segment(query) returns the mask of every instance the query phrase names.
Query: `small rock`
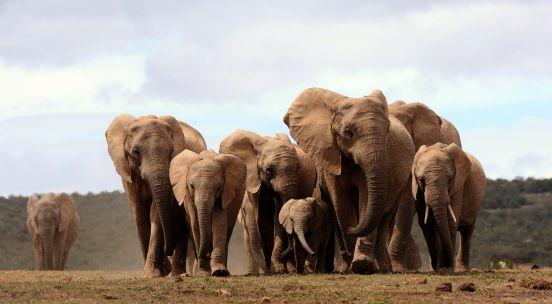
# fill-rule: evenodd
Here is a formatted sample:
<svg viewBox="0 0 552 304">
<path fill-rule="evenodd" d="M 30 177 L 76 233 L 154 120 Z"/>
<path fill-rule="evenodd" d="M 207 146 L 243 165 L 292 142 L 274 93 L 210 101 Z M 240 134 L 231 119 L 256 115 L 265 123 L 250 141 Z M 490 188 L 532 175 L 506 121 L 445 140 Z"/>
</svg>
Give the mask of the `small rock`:
<svg viewBox="0 0 552 304">
<path fill-rule="evenodd" d="M 458 288 L 461 291 L 471 292 L 475 292 L 476 291 L 476 287 L 474 283 L 472 282 L 465 282 L 461 284 L 460 284 Z"/>
<path fill-rule="evenodd" d="M 507 289 L 513 289 L 514 285 L 513 283 L 508 283 L 506 286 Z"/>
<path fill-rule="evenodd" d="M 265 296 L 265 298 L 264 296 L 261 300 L 262 303 L 271 303 L 271 299 L 270 298 Z"/>
<path fill-rule="evenodd" d="M 222 289 L 220 289 L 216 291 L 217 296 L 222 297 L 227 297 L 231 296 L 231 294 L 228 290 Z"/>
<path fill-rule="evenodd" d="M 516 282 L 516 279 L 514 278 L 510 278 L 509 277 L 508 282 Z"/>
<path fill-rule="evenodd" d="M 437 292 L 452 292 L 452 284 L 447 282 L 445 283 L 440 283 L 436 285 L 435 290 Z"/>
<path fill-rule="evenodd" d="M 105 298 L 103 299 L 112 300 L 118 299 L 118 297 L 112 295 L 106 294 L 102 296 Z"/>
<path fill-rule="evenodd" d="M 284 299 L 283 301 L 282 299 L 280 303 L 283 304 L 287 304 L 288 302 L 288 301 Z"/>
<path fill-rule="evenodd" d="M 514 298 L 510 297 L 505 297 L 507 298 L 503 298 L 502 303 L 507 304 L 519 304 L 520 302 L 520 301 Z"/>
<path fill-rule="evenodd" d="M 533 264 L 531 267 L 532 270 L 535 270 L 540 268 L 541 267 L 537 264 Z"/>
</svg>

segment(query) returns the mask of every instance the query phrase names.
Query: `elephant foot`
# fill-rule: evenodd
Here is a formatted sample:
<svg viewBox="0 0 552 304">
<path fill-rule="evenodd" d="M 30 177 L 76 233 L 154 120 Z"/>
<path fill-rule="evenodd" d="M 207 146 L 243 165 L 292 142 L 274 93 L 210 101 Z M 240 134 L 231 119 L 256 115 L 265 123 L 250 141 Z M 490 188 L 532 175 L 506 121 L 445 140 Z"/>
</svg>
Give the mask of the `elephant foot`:
<svg viewBox="0 0 552 304">
<path fill-rule="evenodd" d="M 144 268 L 144 273 L 146 278 L 164 277 L 165 276 L 169 275 L 171 272 L 171 264 L 167 257 L 164 261 L 160 267 L 159 264 L 161 263 L 157 263 L 153 261 L 149 260 L 146 261 Z"/>
<path fill-rule="evenodd" d="M 271 272 L 273 274 L 283 274 L 287 272 L 284 264 L 279 262 L 273 262 L 273 268 Z"/>
<path fill-rule="evenodd" d="M 353 260 L 351 265 L 352 271 L 353 273 L 358 274 L 372 274 L 377 272 L 378 268 L 375 261 L 366 257 L 365 258 L 355 259 Z"/>
<path fill-rule="evenodd" d="M 224 267 L 220 267 L 222 268 L 215 269 L 211 274 L 212 276 L 223 277 L 230 276 L 230 272 Z"/>
</svg>

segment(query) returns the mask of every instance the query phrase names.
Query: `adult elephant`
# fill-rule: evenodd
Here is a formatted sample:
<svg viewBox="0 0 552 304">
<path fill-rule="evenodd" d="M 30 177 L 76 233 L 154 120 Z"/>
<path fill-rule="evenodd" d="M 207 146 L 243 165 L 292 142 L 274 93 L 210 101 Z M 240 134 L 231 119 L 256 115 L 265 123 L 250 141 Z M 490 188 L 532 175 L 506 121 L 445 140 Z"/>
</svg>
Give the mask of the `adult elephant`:
<svg viewBox="0 0 552 304">
<path fill-rule="evenodd" d="M 397 101 L 389 105 L 389 114 L 401 121 L 413 139 L 416 152 L 423 145 L 431 145 L 439 142 L 447 144 L 454 143 L 461 147 L 461 143 L 459 134 L 456 128 L 452 123 L 436 114 L 436 113 L 424 104 L 419 102 L 407 103 L 403 101 Z M 397 272 L 418 271 L 421 267 L 421 261 L 417 247 L 410 234 L 413 218 L 416 211 L 413 197 L 408 190 L 403 199 L 404 203 L 400 205 L 394 220 L 394 225 L 391 225 L 392 231 L 392 236 L 388 248 L 391 260 L 393 270 Z"/>
<path fill-rule="evenodd" d="M 482 167 L 478 160 L 455 144 L 436 143 L 430 146 L 421 146 L 416 155 L 412 170 L 413 177 L 412 188 L 412 193 L 416 198 L 416 206 L 419 222 L 425 237 L 430 255 L 432 268 L 436 271 L 468 271 L 471 242 L 478 211 L 482 205 L 486 184 L 486 178 Z M 454 254 L 457 230 L 462 235 L 455 266 Z"/>
<path fill-rule="evenodd" d="M 249 272 L 257 275 L 259 267 L 267 272 L 272 271 L 278 273 L 288 271 L 281 255 L 287 247 L 287 235 L 278 220 L 278 215 L 283 203 L 291 199 L 296 199 L 311 196 L 316 180 L 316 169 L 313 161 L 298 147 L 290 142 L 289 138 L 284 134 L 278 134 L 274 137 L 263 137 L 253 132 L 242 130 L 236 130 L 222 141 L 220 145 L 220 153 L 236 155 L 243 160 L 247 168 L 246 191 L 242 208 L 242 215 L 246 239 L 245 244 L 249 262 Z"/>
<path fill-rule="evenodd" d="M 185 211 L 176 204 L 169 178 L 169 166 L 171 159 L 187 148 L 197 153 L 206 150 L 206 144 L 200 133 L 189 125 L 178 121 L 173 116 L 163 116 L 157 117 L 152 115 L 136 118 L 129 115 L 120 115 L 112 121 L 106 132 L 109 153 L 115 166 L 116 171 L 121 177 L 124 188 L 137 225 L 138 234 L 145 263 L 144 270 L 146 277 L 155 277 L 167 275 L 171 270 L 171 264 L 166 256 L 173 256 L 173 263 L 172 267 L 175 274 L 185 272 L 187 244 L 189 233 L 185 217 Z"/>
<path fill-rule="evenodd" d="M 69 251 L 77 238 L 78 231 L 80 220 L 76 210 L 76 205 L 74 200 L 68 195 L 64 193 L 59 194 L 47 193 L 40 197 L 33 195 L 29 198 L 27 206 L 27 228 L 33 239 L 37 270 L 63 270 L 66 263 Z"/>
<path fill-rule="evenodd" d="M 352 272 L 357 273 L 389 272 L 391 268 L 387 248 L 387 238 L 388 228 L 397 209 L 401 195 L 406 189 L 414 154 L 414 146 L 410 136 L 401 122 L 389 114 L 386 98 L 381 91 L 373 91 L 370 95 L 359 98 L 350 98 L 328 90 L 319 88 L 311 88 L 303 91 L 295 100 L 284 117 L 284 121 L 300 147 L 314 159 L 319 170 L 318 185 L 320 189 L 317 197 L 332 202 L 343 242 L 342 259 L 347 262 L 337 269 L 346 272 L 350 259 L 350 252 L 354 252 L 351 264 Z"/>
<path fill-rule="evenodd" d="M 171 161 L 170 178 L 177 201 L 184 205 L 191 227 L 199 264 L 199 272 L 203 275 L 224 276 L 230 275 L 227 265 L 228 246 L 245 191 L 245 185 L 246 168 L 242 160 L 233 155 L 224 154 L 220 155 L 212 151 L 204 151 L 198 154 L 189 150 L 184 150 Z"/>
</svg>

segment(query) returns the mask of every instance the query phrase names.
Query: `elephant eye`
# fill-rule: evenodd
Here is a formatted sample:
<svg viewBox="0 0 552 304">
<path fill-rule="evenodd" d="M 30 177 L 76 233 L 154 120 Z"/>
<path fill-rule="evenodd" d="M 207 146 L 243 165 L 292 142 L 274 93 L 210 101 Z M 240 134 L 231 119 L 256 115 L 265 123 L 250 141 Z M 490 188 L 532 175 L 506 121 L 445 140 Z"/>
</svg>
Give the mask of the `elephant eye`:
<svg viewBox="0 0 552 304">
<path fill-rule="evenodd" d="M 274 169 L 271 167 L 267 167 L 266 170 L 265 170 L 268 177 L 272 177 L 274 174 Z"/>
<path fill-rule="evenodd" d="M 352 138 L 354 135 L 351 129 L 347 127 L 346 129 L 345 127 L 344 133 L 345 137 L 350 138 Z"/>
<path fill-rule="evenodd" d="M 135 156 L 139 156 L 140 154 L 140 153 L 137 147 L 133 147 L 132 152 L 133 155 Z"/>
<path fill-rule="evenodd" d="M 193 191 L 195 191 L 194 186 L 193 184 L 190 184 L 190 189 Z"/>
</svg>

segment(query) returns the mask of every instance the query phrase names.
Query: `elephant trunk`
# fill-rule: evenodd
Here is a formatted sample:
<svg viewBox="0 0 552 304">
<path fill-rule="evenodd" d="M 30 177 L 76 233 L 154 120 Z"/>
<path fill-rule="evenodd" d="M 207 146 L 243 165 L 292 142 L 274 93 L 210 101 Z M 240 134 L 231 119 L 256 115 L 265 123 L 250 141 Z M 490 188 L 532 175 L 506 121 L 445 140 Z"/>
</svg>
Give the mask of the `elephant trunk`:
<svg viewBox="0 0 552 304">
<path fill-rule="evenodd" d="M 55 232 L 55 225 L 50 221 L 52 220 L 38 219 L 39 231 L 39 236 L 42 244 L 43 264 L 39 266 L 41 270 L 53 270 L 53 240 Z"/>
<path fill-rule="evenodd" d="M 208 203 L 209 197 L 208 193 L 196 193 L 195 198 L 195 204 L 197 211 L 199 229 L 200 235 L 200 239 L 199 258 L 204 260 L 209 259 L 209 254 L 211 250 L 212 240 L 212 213 L 211 204 Z"/>
<path fill-rule="evenodd" d="M 279 192 L 282 200 L 282 205 L 286 202 L 291 199 L 297 199 L 298 197 L 298 183 L 296 179 L 297 178 L 289 177 L 284 177 L 285 183 L 281 188 Z"/>
<path fill-rule="evenodd" d="M 146 179 L 150 187 L 152 196 L 152 201 L 156 207 L 161 223 L 164 239 L 164 253 L 168 256 L 172 256 L 176 246 L 176 228 L 173 216 L 173 204 L 172 193 L 170 185 L 168 166 L 168 160 L 166 166 L 162 165 L 157 169 L 150 172 L 146 175 Z"/>
<path fill-rule="evenodd" d="M 311 255 L 315 254 L 314 253 L 314 252 L 310 247 L 305 237 L 305 227 L 304 223 L 296 223 L 294 229 L 298 239 L 304 249 Z"/>
<path fill-rule="evenodd" d="M 453 247 L 448 219 L 448 201 L 442 199 L 437 190 L 432 187 L 426 187 L 425 196 L 426 203 L 431 208 L 435 221 L 436 227 L 439 237 L 442 253 L 442 260 L 439 267 L 447 267 L 445 268 L 453 267 Z"/>
<path fill-rule="evenodd" d="M 383 215 L 385 206 L 387 200 L 389 183 L 389 163 L 385 136 L 381 138 L 372 137 L 359 142 L 353 151 L 354 160 L 361 168 L 364 174 L 367 185 L 367 204 L 363 215 L 359 214 L 359 222 L 358 226 L 350 228 L 348 234 L 355 236 L 365 236 L 371 233 L 379 224 Z"/>
</svg>

